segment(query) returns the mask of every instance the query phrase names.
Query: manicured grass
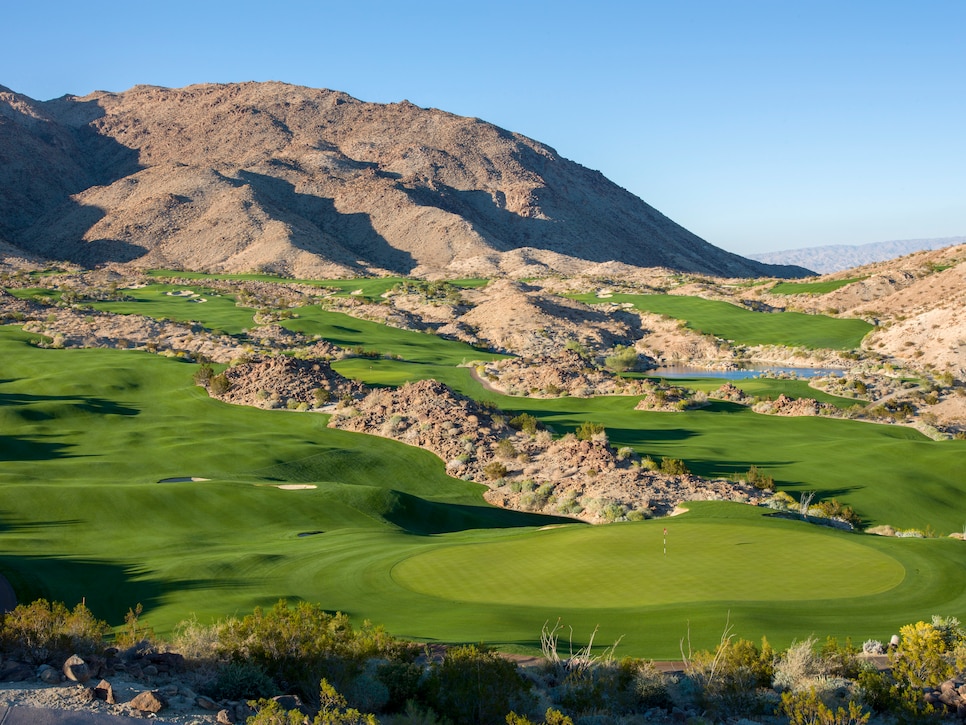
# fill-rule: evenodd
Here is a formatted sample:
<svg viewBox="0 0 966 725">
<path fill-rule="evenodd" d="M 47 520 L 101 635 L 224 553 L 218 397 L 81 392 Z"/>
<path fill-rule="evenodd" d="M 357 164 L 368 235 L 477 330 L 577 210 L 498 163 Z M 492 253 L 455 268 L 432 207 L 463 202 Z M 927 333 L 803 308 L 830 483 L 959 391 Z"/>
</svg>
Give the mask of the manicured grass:
<svg viewBox="0 0 966 725">
<path fill-rule="evenodd" d="M 866 277 L 857 277 L 838 280 L 833 280 L 817 282 L 780 282 L 774 285 L 770 290 L 771 293 L 776 294 L 795 295 L 793 294 L 824 294 L 835 291 L 852 283 L 866 279 Z"/>
<path fill-rule="evenodd" d="M 571 297 L 588 304 L 611 303 L 630 303 L 640 310 L 683 320 L 693 330 L 744 345 L 780 345 L 813 349 L 824 348 L 841 350 L 857 348 L 866 334 L 875 328 L 863 320 L 833 318 L 821 315 L 809 315 L 794 312 L 766 313 L 754 312 L 729 303 L 687 296 L 618 294 L 602 299 L 591 293 Z"/>
<path fill-rule="evenodd" d="M 384 277 L 322 280 L 308 279 L 290 279 L 267 274 L 212 274 L 197 272 L 183 272 L 168 270 L 151 270 L 148 275 L 157 278 L 173 278 L 205 280 L 258 281 L 282 284 L 302 284 L 339 290 L 338 296 L 347 296 L 353 294 L 372 300 L 378 299 L 381 295 L 407 279 L 398 277 Z M 468 288 L 484 287 L 490 280 L 479 278 L 468 278 L 456 280 L 447 280 L 449 284 L 459 287 Z"/>
<path fill-rule="evenodd" d="M 194 613 L 200 620 L 242 614 L 283 597 L 305 599 L 383 624 L 398 636 L 533 648 L 544 622 L 562 618 L 580 643 L 600 624 L 599 644 L 626 635 L 619 653 L 672 658 L 689 626 L 696 646 L 713 646 L 729 613 L 739 635 L 755 639 L 765 634 L 777 645 L 814 633 L 886 638 L 901 624 L 936 613 L 965 616 L 964 561 L 960 542 L 884 540 L 763 517 L 762 510 L 728 504 L 694 504 L 692 513 L 676 519 L 590 529 L 577 523 L 546 532 L 539 529 L 562 520 L 490 508 L 482 500 L 482 486 L 446 477 L 441 461 L 429 453 L 380 438 L 328 429 L 325 415 L 233 407 L 211 400 L 190 382 L 194 365 L 133 351 L 36 349 L 23 331 L 0 327 L 0 460 L 0 567 L 24 599 L 42 596 L 74 604 L 83 597 L 96 614 L 119 624 L 128 607 L 143 602 L 147 622 L 163 632 Z M 607 397 L 598 401 L 517 401 L 543 406 L 543 416 L 560 426 L 609 411 L 615 416 L 641 416 L 626 410 L 633 400 Z M 448 581 L 437 555 L 457 567 L 472 565 L 504 591 L 487 594 L 470 582 Z M 653 436 L 658 416 L 644 416 L 634 435 Z M 669 529 L 668 560 L 655 550 L 663 526 Z M 440 587 L 429 586 L 414 566 L 434 571 Z M 192 476 L 211 480 L 158 484 L 160 479 Z M 280 490 L 279 484 L 315 485 L 313 490 Z M 452 368 L 455 382 L 469 371 Z"/>
<path fill-rule="evenodd" d="M 932 529 L 943 534 L 962 530 L 962 513 L 949 503 L 966 492 L 966 441 L 933 441 L 911 428 L 824 417 L 784 417 L 760 415 L 741 405 L 714 400 L 707 408 L 683 412 L 658 412 L 633 410 L 640 397 L 609 396 L 589 399 L 576 398 L 538 399 L 506 396 L 486 390 L 464 369 L 444 369 L 388 360 L 371 361 L 345 360 L 334 365 L 341 373 L 372 384 L 399 385 L 408 380 L 434 377 L 471 397 L 488 402 L 513 414 L 529 412 L 559 433 L 572 432 L 584 421 L 604 423 L 612 445 L 629 445 L 644 456 L 682 458 L 692 471 L 706 477 L 728 477 L 746 472 L 752 464 L 775 478 L 780 488 L 796 492 L 817 490 L 817 500 L 835 498 L 854 507 L 867 525 L 887 523 L 902 528 Z M 750 390 L 771 395 L 783 388 L 805 394 L 804 381 L 740 380 Z M 853 401 L 836 399 L 842 405 Z"/>
</svg>

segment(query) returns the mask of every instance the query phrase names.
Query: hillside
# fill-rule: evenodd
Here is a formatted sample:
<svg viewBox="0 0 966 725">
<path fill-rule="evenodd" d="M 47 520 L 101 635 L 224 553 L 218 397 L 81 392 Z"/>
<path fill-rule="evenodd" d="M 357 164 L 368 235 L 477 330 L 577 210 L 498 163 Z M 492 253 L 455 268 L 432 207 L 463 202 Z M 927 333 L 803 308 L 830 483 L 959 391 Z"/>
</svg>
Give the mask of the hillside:
<svg viewBox="0 0 966 725">
<path fill-rule="evenodd" d="M 543 144 L 476 119 L 418 107 L 405 101 L 389 105 L 360 102 L 344 93 L 271 83 L 190 86 L 179 90 L 140 85 L 120 94 L 102 92 L 38 102 L 0 87 L 0 237 L 25 253 L 92 266 L 107 263 L 225 272 L 264 270 L 305 277 L 391 273 L 436 276 L 572 274 L 609 262 L 725 276 L 800 276 L 805 270 L 763 265 L 713 247 L 598 173 L 566 159 Z"/>
<path fill-rule="evenodd" d="M 755 254 L 749 255 L 751 259 L 770 264 L 797 265 L 810 269 L 822 274 L 827 274 L 877 262 L 886 261 L 902 256 L 925 250 L 931 250 L 966 243 L 966 236 L 927 239 L 894 240 L 860 245 L 828 245 Z"/>
</svg>

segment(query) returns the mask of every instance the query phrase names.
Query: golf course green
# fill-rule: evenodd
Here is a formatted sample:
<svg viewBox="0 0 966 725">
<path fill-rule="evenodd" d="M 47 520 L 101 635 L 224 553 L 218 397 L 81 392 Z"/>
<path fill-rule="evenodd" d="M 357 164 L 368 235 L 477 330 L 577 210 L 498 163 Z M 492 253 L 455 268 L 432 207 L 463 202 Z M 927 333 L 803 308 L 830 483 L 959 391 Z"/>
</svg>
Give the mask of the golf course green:
<svg viewBox="0 0 966 725">
<path fill-rule="evenodd" d="M 84 599 L 97 615 L 119 625 L 128 608 L 143 602 L 146 623 L 165 633 L 192 615 L 205 622 L 296 597 L 384 625 L 396 636 L 452 642 L 481 642 L 532 652 L 544 623 L 561 620 L 581 644 L 599 625 L 598 644 L 622 639 L 620 654 L 677 658 L 680 639 L 689 632 L 696 646 L 713 646 L 727 620 L 746 639 L 768 638 L 777 646 L 814 634 L 886 639 L 902 624 L 936 614 L 966 617 L 966 560 L 961 543 L 947 538 L 901 539 L 858 534 L 770 516 L 768 510 L 720 502 L 694 502 L 677 518 L 593 527 L 563 519 L 498 509 L 483 502 L 484 486 L 446 476 L 443 462 L 428 452 L 389 440 L 327 428 L 327 415 L 231 406 L 211 399 L 192 382 L 195 364 L 126 349 L 41 349 L 17 326 L 2 326 L 0 338 L 0 568 L 24 602 L 39 596 L 74 604 Z M 854 506 L 863 520 L 947 532 L 962 530 L 966 443 L 930 440 L 910 429 L 835 419 L 766 417 L 738 405 L 715 402 L 706 409 L 679 413 L 635 412 L 636 397 L 536 399 L 505 397 L 484 389 L 460 363 L 486 356 L 468 345 L 358 320 L 320 308 L 303 308 L 285 325 L 322 338 L 351 342 L 401 359 L 349 358 L 335 364 L 342 373 L 384 386 L 430 376 L 513 413 L 530 412 L 562 435 L 586 420 L 604 423 L 611 441 L 650 455 L 679 457 L 702 475 L 732 475 L 756 464 L 790 492 L 813 490 Z M 153 316 L 192 319 L 232 335 L 252 326 L 251 311 L 205 291 L 206 304 L 191 304 L 168 285 L 130 291 L 135 301 L 97 304 Z"/>
</svg>

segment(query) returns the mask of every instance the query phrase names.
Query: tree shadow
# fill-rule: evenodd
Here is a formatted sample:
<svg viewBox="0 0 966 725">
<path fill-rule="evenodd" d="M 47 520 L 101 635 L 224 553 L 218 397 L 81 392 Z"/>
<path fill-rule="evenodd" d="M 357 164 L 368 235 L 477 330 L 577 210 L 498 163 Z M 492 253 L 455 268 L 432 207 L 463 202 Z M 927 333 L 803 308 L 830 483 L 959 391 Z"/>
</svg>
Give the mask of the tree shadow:
<svg viewBox="0 0 966 725">
<path fill-rule="evenodd" d="M 395 248 L 373 228 L 370 215 L 363 213 L 342 213 L 337 210 L 333 199 L 297 192 L 293 184 L 282 179 L 250 171 L 238 171 L 238 179 L 224 178 L 235 186 L 246 185 L 250 187 L 258 203 L 271 212 L 273 217 L 289 225 L 293 233 L 292 242 L 299 249 L 331 258 L 338 255 L 345 264 L 356 267 L 359 260 L 378 265 L 398 274 L 409 274 L 416 266 L 415 260 L 408 252 Z"/>
<path fill-rule="evenodd" d="M 17 461 L 47 461 L 57 459 L 86 457 L 68 453 L 74 446 L 70 444 L 43 441 L 36 438 L 4 435 L 0 435 L 0 461 L 12 462 Z"/>
</svg>

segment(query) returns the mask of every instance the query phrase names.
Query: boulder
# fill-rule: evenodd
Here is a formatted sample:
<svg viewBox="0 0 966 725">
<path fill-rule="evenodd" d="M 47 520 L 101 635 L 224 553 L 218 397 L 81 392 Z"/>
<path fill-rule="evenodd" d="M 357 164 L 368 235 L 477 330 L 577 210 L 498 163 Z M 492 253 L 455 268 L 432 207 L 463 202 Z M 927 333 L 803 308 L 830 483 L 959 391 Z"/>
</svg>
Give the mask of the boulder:
<svg viewBox="0 0 966 725">
<path fill-rule="evenodd" d="M 116 700 L 111 683 L 102 679 L 93 689 L 94 694 L 97 699 L 102 700 L 111 705 L 116 704 Z"/>
<path fill-rule="evenodd" d="M 79 656 L 75 654 L 66 660 L 63 666 L 63 672 L 67 679 L 79 683 L 86 683 L 91 677 L 90 669 L 86 662 Z"/>
<path fill-rule="evenodd" d="M 144 691 L 135 696 L 129 703 L 131 707 L 142 712 L 156 713 L 161 711 L 167 705 L 160 695 L 161 694 L 154 691 Z"/>
<path fill-rule="evenodd" d="M 45 666 L 39 671 L 39 679 L 46 684 L 60 684 L 62 680 L 62 674 L 53 667 Z"/>
</svg>

